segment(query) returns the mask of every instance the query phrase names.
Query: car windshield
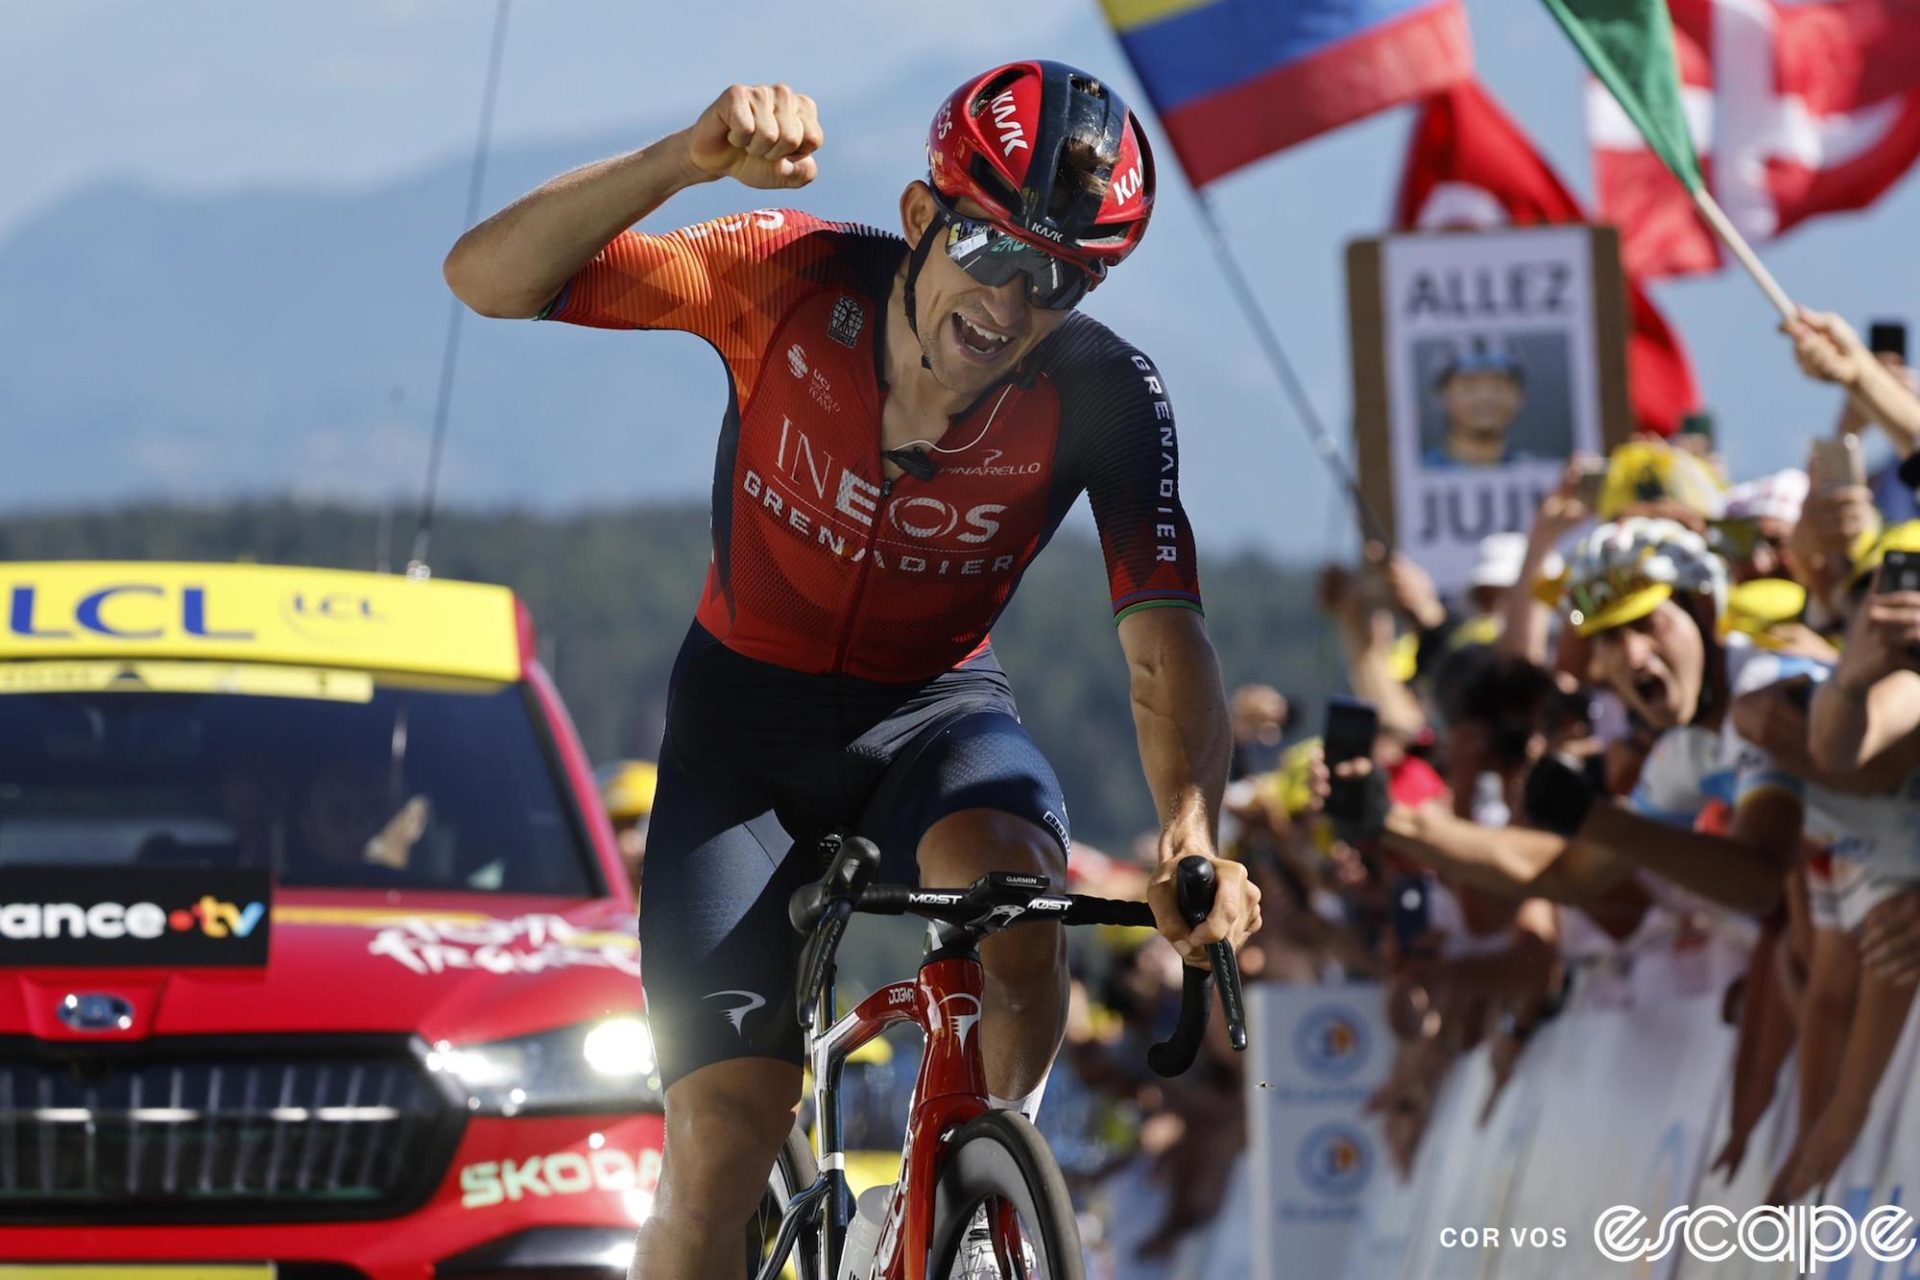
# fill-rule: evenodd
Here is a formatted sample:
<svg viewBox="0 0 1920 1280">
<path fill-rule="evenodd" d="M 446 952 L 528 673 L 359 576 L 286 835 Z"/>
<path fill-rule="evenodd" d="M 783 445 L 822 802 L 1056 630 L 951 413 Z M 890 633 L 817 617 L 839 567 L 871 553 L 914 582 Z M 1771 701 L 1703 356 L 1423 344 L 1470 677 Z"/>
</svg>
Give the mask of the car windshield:
<svg viewBox="0 0 1920 1280">
<path fill-rule="evenodd" d="M 0 695 L 0 866 L 271 867 L 282 886 L 439 889 L 586 896 L 596 891 L 579 823 L 562 798 L 555 770 L 522 686 L 492 684 L 394 685 L 342 672 L 348 692 L 319 697 L 144 691 L 136 678 L 122 689 Z"/>
</svg>

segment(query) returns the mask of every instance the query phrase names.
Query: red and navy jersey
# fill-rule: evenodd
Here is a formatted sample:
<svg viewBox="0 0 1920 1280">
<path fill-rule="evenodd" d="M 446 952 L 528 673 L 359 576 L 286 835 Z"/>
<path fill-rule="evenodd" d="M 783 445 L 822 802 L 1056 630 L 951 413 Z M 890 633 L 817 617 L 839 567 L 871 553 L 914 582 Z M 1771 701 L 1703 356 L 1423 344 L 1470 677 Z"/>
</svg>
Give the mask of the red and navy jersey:
<svg viewBox="0 0 1920 1280">
<path fill-rule="evenodd" d="M 1178 453 L 1171 405 L 1156 369 L 1144 356 L 1094 320 L 1075 314 L 1030 354 L 1019 372 L 950 421 L 931 479 L 886 476 L 880 450 L 884 387 L 877 348 L 893 278 L 907 250 L 899 237 L 786 210 L 762 210 L 657 236 L 624 232 L 575 277 L 542 317 L 595 327 L 678 329 L 702 336 L 720 353 L 732 381 L 712 490 L 713 559 L 698 621 L 735 652 L 789 669 L 895 682 L 927 679 L 978 654 L 1023 573 L 1084 490 L 1098 524 L 1116 615 L 1154 606 L 1200 607 L 1193 538 L 1178 493 Z"/>
</svg>

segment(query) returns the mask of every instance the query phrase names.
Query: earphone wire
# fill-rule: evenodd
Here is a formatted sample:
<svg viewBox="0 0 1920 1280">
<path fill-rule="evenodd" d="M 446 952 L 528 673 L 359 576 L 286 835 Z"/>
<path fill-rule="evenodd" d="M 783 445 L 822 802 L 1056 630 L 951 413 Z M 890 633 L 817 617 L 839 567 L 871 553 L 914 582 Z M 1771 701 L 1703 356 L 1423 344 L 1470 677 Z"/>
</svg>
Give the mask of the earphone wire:
<svg viewBox="0 0 1920 1280">
<path fill-rule="evenodd" d="M 989 432 L 1005 400 L 1013 389 L 1011 382 L 1002 392 L 986 422 L 973 439 L 964 445 L 951 448 L 946 448 L 933 441 L 918 439 L 907 442 L 888 453 L 904 452 L 920 446 L 937 453 L 948 454 L 957 454 L 966 452 L 979 444 Z"/>
</svg>

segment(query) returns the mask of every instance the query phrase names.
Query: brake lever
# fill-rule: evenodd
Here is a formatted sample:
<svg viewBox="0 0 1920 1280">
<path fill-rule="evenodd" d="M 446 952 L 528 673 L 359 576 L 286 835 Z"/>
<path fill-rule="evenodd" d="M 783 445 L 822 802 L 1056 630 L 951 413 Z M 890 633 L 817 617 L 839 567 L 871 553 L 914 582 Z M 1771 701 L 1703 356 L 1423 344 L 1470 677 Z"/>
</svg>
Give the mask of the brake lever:
<svg viewBox="0 0 1920 1280">
<path fill-rule="evenodd" d="M 1178 1022 L 1170 1038 L 1150 1047 L 1147 1057 L 1149 1067 L 1158 1075 L 1169 1078 L 1180 1075 L 1191 1067 L 1204 1037 L 1210 1010 L 1213 975 L 1209 970 L 1194 966 L 1184 966 L 1182 996 Z M 1196 854 L 1182 859 L 1176 871 L 1176 904 L 1189 928 L 1196 927 L 1210 916 L 1217 888 L 1217 877 L 1210 862 Z M 1218 964 L 1217 951 L 1210 954 Z"/>
<path fill-rule="evenodd" d="M 810 935 L 803 951 L 795 994 L 795 1014 L 802 1028 L 810 1025 L 817 997 L 829 980 L 838 945 L 856 905 L 880 863 L 880 851 L 871 841 L 856 836 L 839 843 L 830 866 L 820 881 L 800 887 L 789 900 L 789 920 L 796 930 Z"/>
</svg>

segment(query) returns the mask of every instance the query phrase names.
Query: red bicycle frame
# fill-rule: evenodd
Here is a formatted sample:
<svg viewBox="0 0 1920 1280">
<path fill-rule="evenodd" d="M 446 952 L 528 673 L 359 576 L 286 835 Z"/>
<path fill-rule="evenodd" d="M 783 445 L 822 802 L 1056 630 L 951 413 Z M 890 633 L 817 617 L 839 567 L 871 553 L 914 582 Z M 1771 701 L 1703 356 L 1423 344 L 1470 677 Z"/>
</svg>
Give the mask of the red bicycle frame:
<svg viewBox="0 0 1920 1280">
<path fill-rule="evenodd" d="M 924 1280 L 933 1226 L 933 1190 L 946 1149 L 946 1136 L 989 1108 L 979 1034 L 982 1005 L 982 967 L 973 951 L 951 948 L 930 953 L 914 979 L 878 988 L 848 1014 L 814 1037 L 811 1045 L 821 1169 L 830 1177 L 844 1177 L 844 1156 L 840 1149 L 837 1093 L 841 1069 L 849 1055 L 897 1023 L 912 1021 L 919 1026 L 926 1041 L 905 1135 L 901 1174 L 880 1233 L 871 1272 L 872 1280 Z M 833 1276 L 827 1265 L 843 1246 L 844 1224 L 830 1199 L 821 1240 L 822 1276 Z M 1003 1220 L 998 1248 L 1017 1257 L 1018 1240 L 1003 1238 L 1017 1227 Z"/>
</svg>

